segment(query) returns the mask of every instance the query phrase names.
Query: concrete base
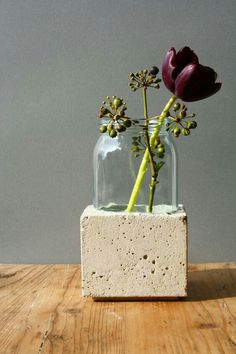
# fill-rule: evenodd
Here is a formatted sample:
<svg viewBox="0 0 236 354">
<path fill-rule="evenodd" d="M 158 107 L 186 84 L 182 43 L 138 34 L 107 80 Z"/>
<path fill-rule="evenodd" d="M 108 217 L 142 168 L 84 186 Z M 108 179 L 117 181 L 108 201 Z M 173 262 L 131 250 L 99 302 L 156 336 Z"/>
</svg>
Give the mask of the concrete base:
<svg viewBox="0 0 236 354">
<path fill-rule="evenodd" d="M 129 297 L 133 298 L 174 297 L 182 297 L 187 295 L 187 218 L 185 210 L 181 207 L 175 214 L 159 214 L 115 212 L 97 210 L 92 206 L 88 206 L 81 216 L 81 242 L 82 264 L 82 295 L 97 298 L 122 298 Z"/>
</svg>

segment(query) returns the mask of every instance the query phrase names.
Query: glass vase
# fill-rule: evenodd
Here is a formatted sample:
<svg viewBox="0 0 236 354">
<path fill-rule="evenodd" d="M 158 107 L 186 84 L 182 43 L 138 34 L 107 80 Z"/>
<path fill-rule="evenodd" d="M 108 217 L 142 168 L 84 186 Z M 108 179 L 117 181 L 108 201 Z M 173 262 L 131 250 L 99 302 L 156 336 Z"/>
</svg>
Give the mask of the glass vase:
<svg viewBox="0 0 236 354">
<path fill-rule="evenodd" d="M 107 132 L 100 135 L 94 149 L 93 159 L 94 179 L 94 196 L 93 201 L 95 208 L 110 211 L 125 211 L 133 188 L 143 155 L 144 149 L 135 154 L 133 144 L 135 137 L 140 136 L 142 142 L 144 131 L 138 126 L 132 126 L 124 132 L 118 134 L 115 138 L 111 138 Z M 170 213 L 177 210 L 177 163 L 176 148 L 171 136 L 166 130 L 164 124 L 159 134 L 162 145 L 164 145 L 165 153 L 163 158 L 155 158 L 156 162 L 163 161 L 164 163 L 159 172 L 154 198 L 153 209 L 153 213 Z M 136 212 L 147 212 L 151 178 L 150 167 L 149 165 L 133 211 Z M 148 132 L 150 136 L 153 131 L 155 123 L 149 125 Z M 101 124 L 105 125 L 102 119 Z"/>
</svg>

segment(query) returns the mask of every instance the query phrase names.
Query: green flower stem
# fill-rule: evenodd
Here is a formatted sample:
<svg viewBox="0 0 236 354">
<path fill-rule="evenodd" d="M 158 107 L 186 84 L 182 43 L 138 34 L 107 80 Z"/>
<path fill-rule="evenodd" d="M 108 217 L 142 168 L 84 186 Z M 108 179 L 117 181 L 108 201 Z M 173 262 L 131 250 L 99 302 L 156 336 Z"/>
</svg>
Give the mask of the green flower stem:
<svg viewBox="0 0 236 354">
<path fill-rule="evenodd" d="M 131 212 L 133 209 L 137 200 L 139 192 L 141 188 L 147 168 L 147 166 L 149 162 L 149 153 L 148 149 L 146 149 L 142 161 L 140 165 L 139 171 L 133 188 L 130 198 L 126 211 Z M 163 124 L 164 120 L 168 115 L 169 110 L 177 98 L 176 96 L 172 96 L 164 108 L 161 114 L 157 125 L 155 129 L 150 138 L 150 147 L 152 148 L 155 140 L 159 134 L 160 131 Z"/>
<path fill-rule="evenodd" d="M 148 130 L 148 120 L 147 99 L 146 91 L 147 91 L 146 87 L 144 87 L 143 90 L 143 95 L 144 111 L 145 123 L 145 127 L 147 127 L 144 132 L 145 140 L 146 138 L 146 143 L 149 154 L 149 158 L 151 174 L 152 178 L 151 179 L 150 186 L 150 190 L 148 208 L 148 212 L 152 213 L 153 204 L 155 189 L 157 178 L 157 174 L 155 169 L 153 156 L 152 149 L 150 145 Z"/>
<path fill-rule="evenodd" d="M 147 101 L 147 97 L 146 93 L 147 89 L 145 86 L 143 89 L 143 99 L 144 109 L 145 127 L 144 134 L 146 141 L 147 147 L 149 154 L 150 167 L 152 176 L 155 177 L 155 170 L 152 151 L 150 144 L 148 132 L 148 118 Z"/>
<path fill-rule="evenodd" d="M 147 102 L 147 95 L 146 93 L 147 89 L 145 86 L 142 91 L 143 93 L 143 98 L 144 110 L 145 126 L 149 125 L 148 124 L 148 117 Z"/>
<path fill-rule="evenodd" d="M 154 196 L 156 187 L 157 179 L 157 174 L 156 176 L 151 178 L 150 189 L 149 199 L 148 208 L 148 212 L 152 213 L 153 207 Z"/>
</svg>

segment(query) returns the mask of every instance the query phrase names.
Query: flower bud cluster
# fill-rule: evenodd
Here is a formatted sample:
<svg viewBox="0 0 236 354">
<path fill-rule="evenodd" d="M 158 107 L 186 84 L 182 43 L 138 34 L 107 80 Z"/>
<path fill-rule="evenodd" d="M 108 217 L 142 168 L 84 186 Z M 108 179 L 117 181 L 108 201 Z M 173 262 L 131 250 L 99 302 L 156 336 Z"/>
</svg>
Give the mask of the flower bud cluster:
<svg viewBox="0 0 236 354">
<path fill-rule="evenodd" d="M 164 159 L 165 149 L 164 145 L 161 141 L 159 137 L 157 137 L 154 142 L 153 149 L 153 154 L 158 156 L 158 157 L 162 159 L 163 157 Z"/>
<path fill-rule="evenodd" d="M 139 136 L 136 136 L 132 137 L 132 147 L 131 149 L 134 156 L 135 157 L 141 156 L 140 155 L 140 153 L 144 153 L 146 148 L 146 147 L 143 141 L 142 142 L 142 138 L 140 134 Z"/>
<path fill-rule="evenodd" d="M 196 114 L 192 113 L 188 115 L 186 105 L 176 102 L 172 108 L 173 112 L 172 115 L 169 111 L 169 117 L 170 121 L 166 123 L 166 129 L 167 131 L 171 131 L 175 137 L 179 137 L 181 135 L 186 136 L 190 135 L 192 129 L 195 129 L 197 126 L 197 122 L 191 119 L 195 117 L 195 115 Z"/>
<path fill-rule="evenodd" d="M 159 89 L 160 87 L 159 83 L 161 82 L 161 79 L 156 77 L 159 71 L 159 69 L 155 66 L 154 66 L 149 70 L 145 69 L 138 72 L 132 73 L 130 73 L 129 78 L 130 79 L 129 86 L 131 90 L 131 91 L 135 92 L 137 89 L 142 88 L 153 87 L 151 88 Z"/>
<path fill-rule="evenodd" d="M 134 156 L 137 157 L 138 157 L 140 153 L 144 153 L 147 147 L 147 142 L 146 142 L 144 137 L 140 135 L 138 136 L 136 136 L 132 137 L 132 151 Z M 164 144 L 161 142 L 160 137 L 156 137 L 154 144 L 152 148 L 152 152 L 153 156 L 157 156 L 157 157 L 162 159 L 164 158 L 165 150 Z"/>
<path fill-rule="evenodd" d="M 108 119 L 108 123 L 101 126 L 100 128 L 100 132 L 103 133 L 108 132 L 108 133 L 111 138 L 116 138 L 117 134 L 123 132 L 133 124 L 134 124 L 132 120 L 128 117 L 126 117 L 126 111 L 127 109 L 126 104 L 122 98 L 117 98 L 119 97 L 113 96 L 111 98 L 107 96 L 105 101 L 103 101 L 101 107 L 100 106 L 98 117 L 100 118 L 104 118 Z"/>
</svg>

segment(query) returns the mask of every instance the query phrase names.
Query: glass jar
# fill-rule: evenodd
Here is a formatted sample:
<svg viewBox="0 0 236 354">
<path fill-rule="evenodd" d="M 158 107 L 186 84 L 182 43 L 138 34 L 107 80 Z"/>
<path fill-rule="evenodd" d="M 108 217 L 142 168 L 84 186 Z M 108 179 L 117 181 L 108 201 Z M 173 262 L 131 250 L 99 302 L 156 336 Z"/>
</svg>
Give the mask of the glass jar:
<svg viewBox="0 0 236 354">
<path fill-rule="evenodd" d="M 94 177 L 94 199 L 93 201 L 95 208 L 110 211 L 124 211 L 127 206 L 136 178 L 143 155 L 141 151 L 137 154 L 140 156 L 135 157 L 132 148 L 133 137 L 144 134 L 139 126 L 132 126 L 124 132 L 118 134 L 116 138 L 111 138 L 108 133 L 103 133 L 99 138 L 94 149 L 93 159 Z M 154 159 L 158 162 L 163 160 L 165 163 L 160 170 L 158 176 L 158 181 L 155 192 L 153 207 L 153 213 L 172 212 L 177 211 L 177 164 L 176 149 L 174 143 L 170 134 L 165 129 L 164 125 L 159 134 L 160 139 L 165 148 L 164 159 Z M 141 212 L 146 212 L 149 198 L 149 186 L 151 179 L 150 166 L 148 165 L 147 170 L 135 207 L 132 211 Z M 154 128 L 153 122 L 149 127 L 149 136 Z M 102 119 L 101 124 L 106 123 Z"/>
</svg>

